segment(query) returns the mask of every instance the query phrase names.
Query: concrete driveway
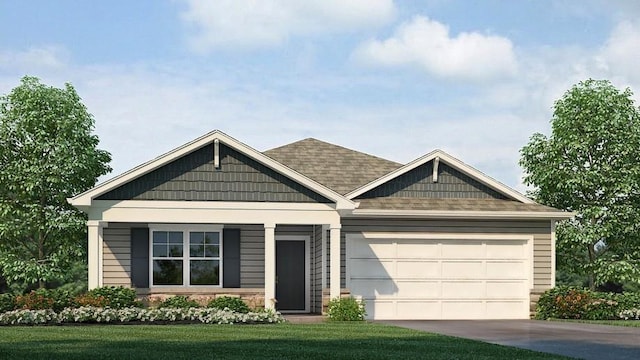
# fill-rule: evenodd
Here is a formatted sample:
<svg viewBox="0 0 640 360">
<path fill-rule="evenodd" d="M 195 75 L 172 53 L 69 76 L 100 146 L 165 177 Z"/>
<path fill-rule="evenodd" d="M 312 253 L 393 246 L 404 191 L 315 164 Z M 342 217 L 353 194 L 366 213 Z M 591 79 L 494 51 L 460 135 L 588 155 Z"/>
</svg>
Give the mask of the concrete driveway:
<svg viewBox="0 0 640 360">
<path fill-rule="evenodd" d="M 479 320 L 459 321 L 436 320 L 432 321 L 379 321 L 388 324 L 413 329 L 488 342 L 498 344 L 585 359 L 640 359 L 640 328 L 624 327 L 548 321 L 524 320 Z"/>
</svg>

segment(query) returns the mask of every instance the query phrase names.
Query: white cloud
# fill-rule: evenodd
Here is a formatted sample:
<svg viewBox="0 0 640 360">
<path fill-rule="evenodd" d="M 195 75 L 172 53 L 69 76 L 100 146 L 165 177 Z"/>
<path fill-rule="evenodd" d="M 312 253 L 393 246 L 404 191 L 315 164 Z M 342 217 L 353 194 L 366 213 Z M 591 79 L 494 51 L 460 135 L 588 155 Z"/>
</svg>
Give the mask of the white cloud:
<svg viewBox="0 0 640 360">
<path fill-rule="evenodd" d="M 219 0 L 215 1 L 199 0 L 187 0 L 187 8 L 182 14 L 182 20 L 192 27 L 195 33 L 189 42 L 195 51 L 206 52 L 218 47 L 251 48 L 278 45 L 293 37 L 331 33 L 355 31 L 385 24 L 395 16 L 396 10 L 393 0 L 352 0 L 348 1 L 326 0 L 301 1 L 297 0 Z"/>
<path fill-rule="evenodd" d="M 368 64 L 387 66 L 417 66 L 438 77 L 477 80 L 513 75 L 517 70 L 517 63 L 512 44 L 510 40 L 504 37 L 493 35 L 488 35 L 477 32 L 464 32 L 452 37 L 447 26 L 441 23 L 422 16 L 416 16 L 410 21 L 400 25 L 393 36 L 385 40 L 370 40 L 359 47 L 354 53 L 354 57 L 358 60 Z"/>
<path fill-rule="evenodd" d="M 609 72 L 618 76 L 623 76 L 636 83 L 640 83 L 640 73 L 638 70 L 638 59 L 640 59 L 640 24 L 628 21 L 622 21 L 616 25 L 602 50 L 603 66 L 606 66 Z"/>
<path fill-rule="evenodd" d="M 67 51 L 63 47 L 54 45 L 49 45 L 45 46 L 34 46 L 25 50 L 15 51 L 0 51 L 0 66 L 4 68 L 9 67 L 24 69 L 54 69 L 63 67 L 67 61 L 68 57 Z"/>
</svg>

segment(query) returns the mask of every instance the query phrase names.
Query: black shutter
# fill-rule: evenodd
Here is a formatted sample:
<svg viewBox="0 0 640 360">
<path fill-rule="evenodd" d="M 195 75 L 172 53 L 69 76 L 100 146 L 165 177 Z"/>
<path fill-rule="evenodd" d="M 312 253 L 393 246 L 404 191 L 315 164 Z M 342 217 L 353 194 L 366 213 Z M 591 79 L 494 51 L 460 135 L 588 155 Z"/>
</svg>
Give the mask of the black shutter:
<svg viewBox="0 0 640 360">
<path fill-rule="evenodd" d="M 223 287 L 228 288 L 240 288 L 240 229 L 223 229 Z"/>
<path fill-rule="evenodd" d="M 131 228 L 131 276 L 132 286 L 136 288 L 149 288 L 149 228 Z"/>
</svg>

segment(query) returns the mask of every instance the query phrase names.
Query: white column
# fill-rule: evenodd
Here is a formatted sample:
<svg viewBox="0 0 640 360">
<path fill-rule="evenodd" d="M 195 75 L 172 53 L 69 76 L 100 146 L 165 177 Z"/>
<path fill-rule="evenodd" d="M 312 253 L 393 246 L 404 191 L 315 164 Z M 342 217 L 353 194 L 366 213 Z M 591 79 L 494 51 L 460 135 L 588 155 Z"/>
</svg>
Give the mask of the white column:
<svg viewBox="0 0 640 360">
<path fill-rule="evenodd" d="M 556 221 L 551 219 L 551 280 L 551 288 L 556 287 Z M 533 256 L 531 260 L 533 263 Z M 536 245 L 531 245 L 534 246 Z M 533 289 L 533 284 L 532 287 Z"/>
<path fill-rule="evenodd" d="M 339 298 L 341 289 L 340 284 L 340 234 L 341 224 L 331 224 L 330 227 L 330 293 L 330 299 Z"/>
<path fill-rule="evenodd" d="M 89 290 L 100 286 L 101 271 L 100 266 L 101 262 L 100 257 L 100 247 L 102 236 L 102 229 L 99 221 L 87 221 L 88 233 L 88 288 Z"/>
<path fill-rule="evenodd" d="M 276 265 L 275 242 L 275 224 L 270 224 L 264 223 L 265 233 L 265 259 L 264 263 L 265 285 L 265 308 L 270 309 L 275 309 L 275 300 Z"/>
</svg>

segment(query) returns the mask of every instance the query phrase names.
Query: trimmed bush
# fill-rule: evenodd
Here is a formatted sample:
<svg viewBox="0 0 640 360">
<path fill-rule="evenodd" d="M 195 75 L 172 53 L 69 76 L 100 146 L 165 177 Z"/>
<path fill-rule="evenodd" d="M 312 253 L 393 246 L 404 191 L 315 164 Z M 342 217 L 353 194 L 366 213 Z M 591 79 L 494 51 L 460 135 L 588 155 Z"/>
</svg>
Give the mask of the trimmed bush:
<svg viewBox="0 0 640 360">
<path fill-rule="evenodd" d="M 201 306 L 195 301 L 190 299 L 186 296 L 178 295 L 180 296 L 176 296 L 170 297 L 162 301 L 158 306 L 160 308 L 176 308 L 181 309 L 198 308 Z"/>
<path fill-rule="evenodd" d="M 0 313 L 14 310 L 16 307 L 15 300 L 15 296 L 11 294 L 5 293 L 7 294 L 0 294 Z"/>
<path fill-rule="evenodd" d="M 223 296 L 215 298 L 208 303 L 207 307 L 212 308 L 223 310 L 227 309 L 234 312 L 241 313 L 249 313 L 250 310 L 247 304 L 241 299 L 237 297 Z"/>
<path fill-rule="evenodd" d="M 549 290 L 542 294 L 537 304 L 535 319 L 548 319 L 552 318 L 565 319 L 606 320 L 611 320 L 629 317 L 633 318 L 633 312 L 628 312 L 628 310 L 640 309 L 640 294 L 636 293 L 626 293 L 622 294 L 598 292 L 572 287 L 561 286 Z"/>
<path fill-rule="evenodd" d="M 352 297 L 347 297 L 345 298 L 333 299 L 329 301 L 328 308 L 328 319 L 332 321 L 363 321 L 366 315 L 365 305 L 363 300 L 359 300 Z"/>
<path fill-rule="evenodd" d="M 86 294 L 82 294 L 77 296 L 73 299 L 73 303 L 74 307 L 109 307 L 109 301 L 105 297 L 98 295 Z"/>
<path fill-rule="evenodd" d="M 132 307 L 142 307 L 142 303 L 137 299 L 137 295 L 135 290 L 131 288 L 127 288 L 120 286 L 117 287 L 113 286 L 104 286 L 106 287 L 101 287 L 90 290 L 86 295 L 88 301 L 88 297 L 92 297 L 96 299 L 102 298 L 104 301 L 104 306 L 117 309 Z M 90 303 L 85 305 L 91 305 Z"/>
<path fill-rule="evenodd" d="M 56 311 L 61 310 L 72 305 L 71 298 L 67 292 L 55 289 L 37 289 L 23 295 L 16 296 L 15 301 L 16 309 L 40 310 L 51 309 Z"/>
</svg>

